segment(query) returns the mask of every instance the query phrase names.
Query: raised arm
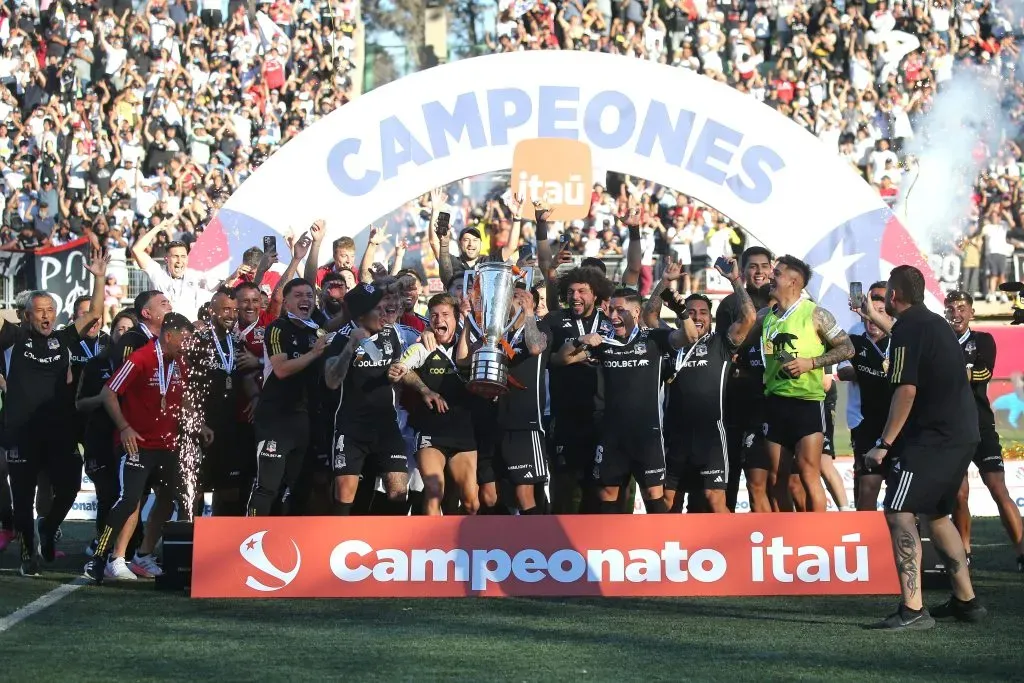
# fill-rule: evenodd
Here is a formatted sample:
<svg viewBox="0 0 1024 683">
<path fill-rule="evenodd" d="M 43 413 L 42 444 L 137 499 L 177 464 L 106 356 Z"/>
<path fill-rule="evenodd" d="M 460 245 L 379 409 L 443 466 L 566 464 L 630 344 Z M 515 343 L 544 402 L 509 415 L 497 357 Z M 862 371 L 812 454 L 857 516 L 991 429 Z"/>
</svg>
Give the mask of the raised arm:
<svg viewBox="0 0 1024 683">
<path fill-rule="evenodd" d="M 316 287 L 317 274 L 319 267 L 318 259 L 321 246 L 326 233 L 326 225 L 324 219 L 319 219 L 314 221 L 310 228 L 311 243 L 309 255 L 306 262 L 303 273 L 304 278 Z"/>
<path fill-rule="evenodd" d="M 146 271 L 156 265 L 152 258 L 147 252 L 161 230 L 167 232 L 169 238 L 172 237 L 172 229 L 183 213 L 183 209 L 179 209 L 175 214 L 161 222 L 154 228 L 146 233 L 136 241 L 132 248 L 132 254 L 136 262 L 141 270 Z"/>
<path fill-rule="evenodd" d="M 661 296 L 662 292 L 669 288 L 672 282 L 678 280 L 682 275 L 682 265 L 673 261 L 672 260 L 668 265 L 661 279 L 652 291 L 643 308 L 643 324 L 650 328 L 657 328 L 660 318 L 662 307 L 662 300 Z"/>
<path fill-rule="evenodd" d="M 369 284 L 373 282 L 373 269 L 375 252 L 380 245 L 387 239 L 386 226 L 378 228 L 371 225 L 369 235 L 368 242 L 360 266 L 359 278 L 361 282 Z"/>
<path fill-rule="evenodd" d="M 324 375 L 325 382 L 329 389 L 336 390 L 343 384 L 349 370 L 354 353 L 359 344 L 369 336 L 366 331 L 361 328 L 357 328 L 352 332 L 346 345 L 339 354 L 328 359 L 325 364 Z"/>
<path fill-rule="evenodd" d="M 109 257 L 98 253 L 87 267 L 88 272 L 92 273 L 94 281 L 89 311 L 74 323 L 79 335 L 84 334 L 95 322 L 103 317 L 103 309 L 105 278 Z"/>
<path fill-rule="evenodd" d="M 625 223 L 629 232 L 629 244 L 626 256 L 626 268 L 622 280 L 623 285 L 636 286 L 639 281 L 643 253 L 640 223 L 640 209 L 633 207 L 630 211 Z"/>
<path fill-rule="evenodd" d="M 729 341 L 734 347 L 740 346 L 747 338 L 757 319 L 757 312 L 740 273 L 736 259 L 730 259 L 730 271 L 726 273 L 718 269 L 731 283 L 739 305 L 739 314 L 737 318 L 730 326 L 727 332 Z"/>
</svg>

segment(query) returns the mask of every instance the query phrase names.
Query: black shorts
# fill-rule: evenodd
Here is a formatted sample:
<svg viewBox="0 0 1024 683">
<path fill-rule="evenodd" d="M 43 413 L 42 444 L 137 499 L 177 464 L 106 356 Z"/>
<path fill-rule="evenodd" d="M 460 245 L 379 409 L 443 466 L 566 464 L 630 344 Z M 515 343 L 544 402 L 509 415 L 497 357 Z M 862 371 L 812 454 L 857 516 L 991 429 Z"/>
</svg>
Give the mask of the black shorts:
<svg viewBox="0 0 1024 683">
<path fill-rule="evenodd" d="M 140 448 L 134 456 L 130 455 L 122 450 L 120 465 L 124 470 L 131 469 L 143 472 L 146 478 L 142 493 L 142 499 L 152 490 L 164 486 L 172 486 L 175 490 L 179 487 L 181 472 L 176 453 L 170 450 L 145 449 Z M 124 471 L 119 474 L 120 479 L 121 495 L 124 495 Z"/>
<path fill-rule="evenodd" d="M 888 475 L 892 462 L 891 454 L 887 452 L 881 464 L 867 463 L 863 456 L 873 448 L 881 435 L 881 430 L 873 428 L 867 429 L 863 423 L 855 428 L 851 429 L 851 439 L 854 456 L 854 477 L 869 475 L 882 476 Z"/>
<path fill-rule="evenodd" d="M 538 430 L 508 430 L 503 433 L 499 442 L 497 464 L 503 479 L 515 485 L 521 485 L 545 483 L 548 479 L 548 471 L 546 459 L 544 434 Z"/>
<path fill-rule="evenodd" d="M 231 422 L 214 427 L 214 442 L 204 451 L 204 455 L 200 468 L 200 484 L 203 491 L 225 490 L 246 488 L 251 481 L 245 483 L 245 475 L 251 475 L 246 466 L 253 459 L 251 447 L 247 448 L 239 437 L 240 429 L 236 423 Z"/>
<path fill-rule="evenodd" d="M 621 486 L 627 483 L 631 474 L 640 487 L 646 489 L 665 484 L 666 464 L 664 445 L 660 428 L 655 427 L 644 430 L 621 431 L 609 430 L 603 434 L 595 451 L 592 469 L 593 479 L 602 486 Z"/>
<path fill-rule="evenodd" d="M 897 443 L 892 454 L 892 466 L 886 478 L 884 505 L 886 511 L 901 512 L 930 515 L 947 515 L 952 513 L 961 484 L 978 444 L 930 446 Z"/>
<path fill-rule="evenodd" d="M 414 452 L 429 448 L 440 451 L 448 460 L 458 453 L 473 452 L 477 450 L 476 440 L 472 434 L 455 435 L 439 434 L 429 434 L 417 432 L 414 437 Z"/>
<path fill-rule="evenodd" d="M 744 470 L 758 469 L 767 471 L 771 471 L 771 461 L 768 453 L 765 435 L 766 427 L 763 423 L 745 431 L 742 443 L 742 463 Z"/>
<path fill-rule="evenodd" d="M 495 402 L 479 402 L 473 412 L 474 434 L 477 453 L 477 481 L 478 485 L 494 483 L 497 479 L 494 464 L 494 460 L 498 446 L 499 432 L 497 424 L 497 410 Z"/>
<path fill-rule="evenodd" d="M 776 396 L 768 396 L 766 400 L 766 409 L 765 424 L 767 428 L 765 435 L 768 441 L 782 446 L 794 453 L 797 443 L 805 437 L 815 434 L 824 434 L 826 430 L 824 402 Z"/>
<path fill-rule="evenodd" d="M 1000 472 L 1004 472 L 1004 465 L 998 433 L 993 429 L 982 429 L 981 434 L 981 440 L 977 447 L 972 458 L 973 462 L 981 474 Z"/>
<path fill-rule="evenodd" d="M 835 404 L 831 404 L 826 402 L 823 407 L 824 413 L 823 454 L 828 455 L 835 459 L 836 455 L 834 439 Z"/>
<path fill-rule="evenodd" d="M 339 431 L 334 440 L 333 457 L 333 471 L 335 476 L 355 476 L 367 474 L 382 475 L 388 473 L 408 472 L 408 459 L 405 452 L 406 444 L 396 423 L 384 426 L 372 437 L 347 436 Z"/>
<path fill-rule="evenodd" d="M 598 445 L 597 428 L 588 420 L 584 425 L 570 420 L 561 421 L 554 419 L 550 446 L 552 451 L 551 468 L 554 472 L 575 472 L 583 475 L 593 468 L 595 453 Z"/>
<path fill-rule="evenodd" d="M 716 428 L 678 432 L 670 435 L 666 440 L 666 468 L 665 485 L 668 489 L 678 491 L 713 490 L 726 490 L 730 474 L 726 436 L 724 427 L 719 422 Z"/>
<path fill-rule="evenodd" d="M 309 443 L 310 435 L 309 415 L 304 412 L 283 414 L 271 420 L 261 421 L 257 420 L 254 425 L 255 450 L 257 457 L 295 459 L 304 460 Z"/>
</svg>

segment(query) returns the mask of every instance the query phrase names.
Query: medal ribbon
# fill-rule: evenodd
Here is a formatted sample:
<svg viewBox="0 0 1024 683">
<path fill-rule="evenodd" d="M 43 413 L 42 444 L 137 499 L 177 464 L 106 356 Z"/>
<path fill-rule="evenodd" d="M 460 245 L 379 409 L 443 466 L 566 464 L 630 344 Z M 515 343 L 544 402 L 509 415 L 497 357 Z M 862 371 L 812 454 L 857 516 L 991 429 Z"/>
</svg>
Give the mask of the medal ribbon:
<svg viewBox="0 0 1024 683">
<path fill-rule="evenodd" d="M 227 353 L 225 353 L 220 344 L 215 331 L 212 334 L 215 347 L 221 360 L 225 372 L 230 375 L 233 369 L 235 361 L 235 352 L 231 332 L 225 335 L 225 341 L 227 348 Z"/>
<path fill-rule="evenodd" d="M 157 372 L 159 391 L 162 401 L 165 401 L 166 397 L 174 370 L 175 364 L 173 360 L 167 368 L 166 376 L 164 372 L 164 359 L 160 345 L 159 338 L 155 342 L 155 349 L 158 367 Z"/>
</svg>

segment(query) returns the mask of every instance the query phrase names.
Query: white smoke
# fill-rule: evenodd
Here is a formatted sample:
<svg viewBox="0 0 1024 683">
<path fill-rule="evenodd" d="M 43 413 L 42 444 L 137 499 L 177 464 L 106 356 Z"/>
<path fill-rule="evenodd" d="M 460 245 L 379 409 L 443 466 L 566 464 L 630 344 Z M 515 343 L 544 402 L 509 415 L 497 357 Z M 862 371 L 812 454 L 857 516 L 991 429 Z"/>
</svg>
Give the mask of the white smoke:
<svg viewBox="0 0 1024 683">
<path fill-rule="evenodd" d="M 901 185 L 901 200 L 896 210 L 899 217 L 918 244 L 925 248 L 946 245 L 961 232 L 964 218 L 970 213 L 972 189 L 978 175 L 986 165 L 986 156 L 977 154 L 979 141 L 983 142 L 990 153 L 994 154 L 1013 124 L 1001 108 L 1000 82 L 997 78 L 979 69 L 969 68 L 957 72 L 934 97 L 932 109 L 915 124 L 915 135 L 905 151 L 913 157 Z"/>
</svg>

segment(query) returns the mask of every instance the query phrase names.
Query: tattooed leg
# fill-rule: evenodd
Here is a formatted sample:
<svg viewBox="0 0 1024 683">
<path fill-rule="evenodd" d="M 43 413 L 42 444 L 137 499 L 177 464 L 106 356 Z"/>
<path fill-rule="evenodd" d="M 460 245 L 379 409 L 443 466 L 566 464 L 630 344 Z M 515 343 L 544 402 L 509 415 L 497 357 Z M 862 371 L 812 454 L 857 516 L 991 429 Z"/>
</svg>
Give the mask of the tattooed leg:
<svg viewBox="0 0 1024 683">
<path fill-rule="evenodd" d="M 911 609 L 918 610 L 923 607 L 923 598 L 921 590 L 921 547 L 914 514 L 903 512 L 891 512 L 886 514 L 893 546 L 895 560 L 904 605 Z"/>
<path fill-rule="evenodd" d="M 966 553 L 959 533 L 949 517 L 938 517 L 931 520 L 931 538 L 940 554 L 943 558 L 947 568 L 947 573 L 950 577 L 954 596 L 960 600 L 967 601 L 975 597 L 966 560 Z"/>
</svg>

